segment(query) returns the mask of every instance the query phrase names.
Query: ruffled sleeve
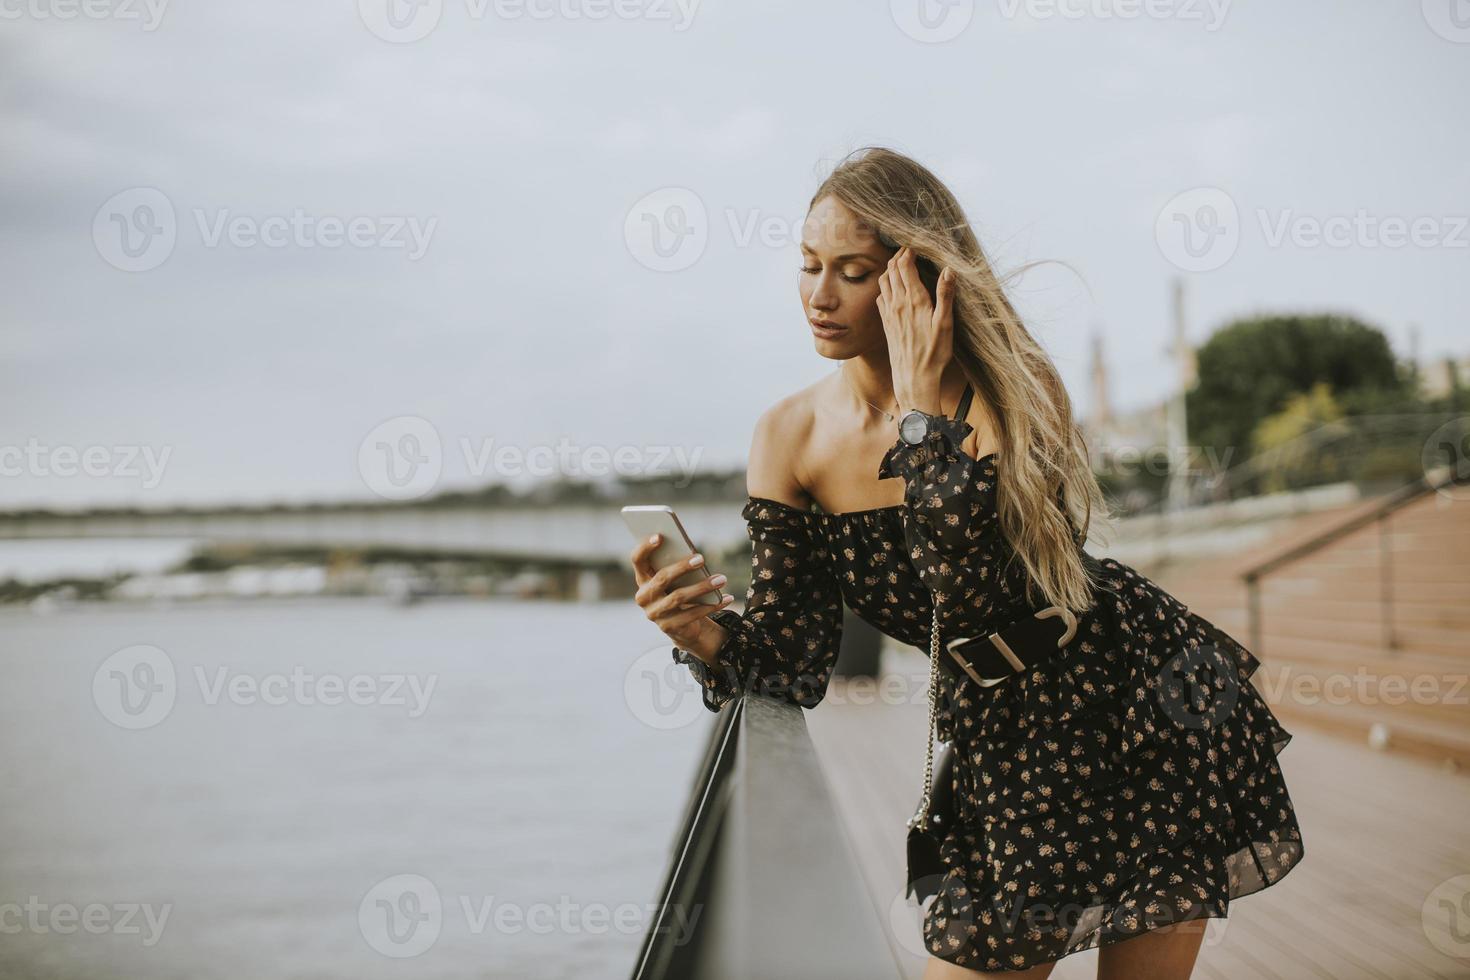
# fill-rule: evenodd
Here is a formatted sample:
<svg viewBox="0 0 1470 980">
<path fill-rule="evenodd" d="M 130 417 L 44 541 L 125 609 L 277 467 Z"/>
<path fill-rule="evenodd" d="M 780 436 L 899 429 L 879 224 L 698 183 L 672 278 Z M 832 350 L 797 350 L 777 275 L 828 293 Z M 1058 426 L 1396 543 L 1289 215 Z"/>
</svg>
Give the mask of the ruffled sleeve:
<svg viewBox="0 0 1470 980">
<path fill-rule="evenodd" d="M 881 460 L 878 479 L 901 478 L 905 481 L 905 504 L 922 545 L 941 559 L 960 561 L 979 552 L 996 525 L 994 453 L 977 460 L 963 449 L 963 442 L 974 428 L 963 419 L 935 416 L 925 440 L 912 446 L 899 437 Z"/>
<path fill-rule="evenodd" d="M 714 667 L 675 645 L 671 651 L 675 662 L 685 664 L 702 687 L 704 706 L 715 712 L 743 693 L 757 691 L 810 709 L 822 700 L 841 644 L 843 604 L 839 582 L 830 554 L 810 512 L 767 498 L 749 497 L 742 511 L 752 545 L 752 573 L 743 614 L 727 608 L 711 614 L 710 618 L 725 628 L 729 636 L 717 651 Z"/>
</svg>

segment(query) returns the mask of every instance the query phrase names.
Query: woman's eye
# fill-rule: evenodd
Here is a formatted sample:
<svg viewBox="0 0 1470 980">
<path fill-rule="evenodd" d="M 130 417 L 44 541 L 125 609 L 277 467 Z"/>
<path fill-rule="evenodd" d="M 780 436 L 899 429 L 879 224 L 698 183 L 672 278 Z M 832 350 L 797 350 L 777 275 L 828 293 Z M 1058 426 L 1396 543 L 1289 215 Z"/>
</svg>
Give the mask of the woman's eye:
<svg viewBox="0 0 1470 980">
<path fill-rule="evenodd" d="M 859 275 L 853 276 L 842 273 L 841 278 L 845 281 L 851 283 L 859 283 L 867 279 L 868 273 L 864 273 Z M 815 274 L 821 271 L 820 268 L 812 268 L 801 266 L 800 271 L 807 274 Z"/>
</svg>

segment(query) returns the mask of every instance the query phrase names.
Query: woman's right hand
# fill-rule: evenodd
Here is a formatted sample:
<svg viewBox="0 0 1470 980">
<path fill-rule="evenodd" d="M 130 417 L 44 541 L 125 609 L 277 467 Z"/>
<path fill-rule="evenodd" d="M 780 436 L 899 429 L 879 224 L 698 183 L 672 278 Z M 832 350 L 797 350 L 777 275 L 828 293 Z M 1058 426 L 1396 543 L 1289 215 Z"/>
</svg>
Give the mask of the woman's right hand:
<svg viewBox="0 0 1470 980">
<path fill-rule="evenodd" d="M 727 608 L 734 596 L 725 594 L 717 605 L 697 601 L 699 597 L 726 584 L 726 576 L 720 574 L 696 584 L 670 590 L 671 583 L 690 570 L 699 569 L 703 563 L 703 556 L 697 553 L 656 570 L 651 563 L 651 554 L 657 547 L 661 536 L 656 534 L 635 547 L 630 556 L 637 584 L 635 600 L 648 617 L 674 644 L 709 663 L 726 637 L 725 629 L 708 618 L 711 613 Z"/>
</svg>

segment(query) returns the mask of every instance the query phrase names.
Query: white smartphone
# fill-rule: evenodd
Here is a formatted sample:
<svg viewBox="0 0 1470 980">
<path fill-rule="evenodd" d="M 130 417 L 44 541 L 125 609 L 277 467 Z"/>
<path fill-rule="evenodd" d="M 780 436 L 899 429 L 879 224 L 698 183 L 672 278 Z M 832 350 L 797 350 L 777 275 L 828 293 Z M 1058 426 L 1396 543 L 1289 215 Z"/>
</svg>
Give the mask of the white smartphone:
<svg viewBox="0 0 1470 980">
<path fill-rule="evenodd" d="M 631 505 L 622 507 L 621 513 L 635 540 L 644 541 L 656 533 L 661 535 L 660 542 L 651 555 L 651 563 L 656 570 L 689 557 L 696 549 L 672 508 L 666 505 Z M 670 590 L 706 582 L 711 576 L 707 563 L 692 569 L 673 581 Z M 696 601 L 717 606 L 724 593 L 711 585 L 710 590 L 700 595 Z"/>
</svg>

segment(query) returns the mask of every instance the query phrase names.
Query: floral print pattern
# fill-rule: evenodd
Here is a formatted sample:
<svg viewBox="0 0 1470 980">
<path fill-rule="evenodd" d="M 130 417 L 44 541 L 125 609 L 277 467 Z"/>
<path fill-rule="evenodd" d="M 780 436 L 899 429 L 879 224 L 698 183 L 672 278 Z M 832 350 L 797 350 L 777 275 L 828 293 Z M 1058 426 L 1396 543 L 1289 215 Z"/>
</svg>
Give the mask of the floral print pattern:
<svg viewBox="0 0 1470 980">
<path fill-rule="evenodd" d="M 1260 663 L 1245 647 L 1129 566 L 1092 557 L 1095 605 L 1079 614 L 1076 637 L 1003 683 L 986 688 L 942 670 L 936 724 L 938 739 L 956 745 L 955 788 L 959 819 L 940 844 L 946 874 L 924 916 L 924 940 L 932 955 L 981 971 L 1019 970 L 1179 921 L 1226 916 L 1230 900 L 1279 882 L 1304 856 L 1302 836 L 1276 757 L 1291 739 L 1249 679 Z M 973 458 L 962 447 L 972 427 L 961 419 L 939 418 L 921 445 L 897 441 L 881 460 L 878 476 L 906 481 L 902 505 L 828 514 L 752 495 L 741 510 L 754 551 L 744 614 L 727 609 L 711 614 L 729 633 L 713 668 L 675 646 L 672 656 L 700 682 L 706 707 L 716 711 L 746 691 L 758 690 L 809 708 L 821 701 L 840 647 L 843 604 L 887 635 L 928 652 L 932 608 L 939 610 L 941 640 L 994 632 L 1037 608 L 1027 597 L 1028 575 L 999 532 L 995 501 L 998 454 Z"/>
</svg>

